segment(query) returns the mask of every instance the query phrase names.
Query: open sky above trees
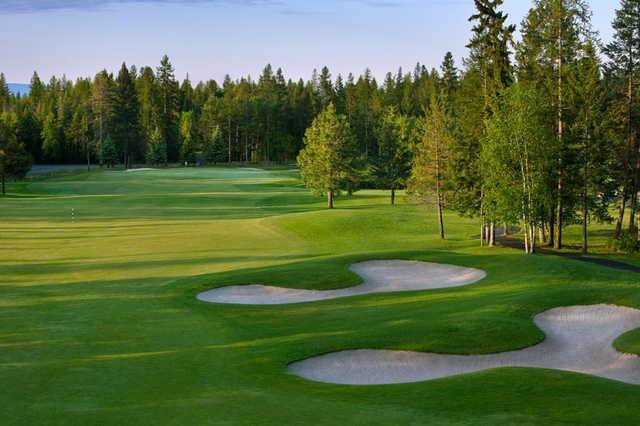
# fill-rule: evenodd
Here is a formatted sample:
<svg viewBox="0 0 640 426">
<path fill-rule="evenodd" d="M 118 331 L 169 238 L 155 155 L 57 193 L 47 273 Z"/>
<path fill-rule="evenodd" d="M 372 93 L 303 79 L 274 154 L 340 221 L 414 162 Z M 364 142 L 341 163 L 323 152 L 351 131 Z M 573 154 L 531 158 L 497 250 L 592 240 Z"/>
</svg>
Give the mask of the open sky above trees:
<svg viewBox="0 0 640 426">
<path fill-rule="evenodd" d="M 268 62 L 281 68 L 293 79 L 310 77 L 311 70 L 327 65 L 334 74 L 362 73 L 368 66 L 380 81 L 385 73 L 400 66 L 410 70 L 418 61 L 429 67 L 437 67 L 447 51 L 451 50 L 458 64 L 465 53 L 471 24 L 466 20 L 473 12 L 473 2 L 469 0 L 337 0 L 317 1 L 295 0 L 148 0 L 135 2 L 127 0 L 9 0 L 0 2 L 0 38 L 11 42 L 0 44 L 0 57 L 12 59 L 3 62 L 2 70 L 10 83 L 28 83 L 35 69 L 46 82 L 53 75 L 71 78 L 92 76 L 101 68 L 116 72 L 122 62 L 139 65 L 154 64 L 167 53 L 176 67 L 176 77 L 182 79 L 188 71 L 193 81 L 213 79 L 221 81 L 226 73 L 235 78 L 249 74 L 256 78 Z M 611 21 L 618 2 L 611 0 L 592 0 L 593 24 L 605 43 L 611 39 Z M 504 6 L 511 23 L 519 24 L 531 5 L 527 0 L 507 0 Z"/>
</svg>

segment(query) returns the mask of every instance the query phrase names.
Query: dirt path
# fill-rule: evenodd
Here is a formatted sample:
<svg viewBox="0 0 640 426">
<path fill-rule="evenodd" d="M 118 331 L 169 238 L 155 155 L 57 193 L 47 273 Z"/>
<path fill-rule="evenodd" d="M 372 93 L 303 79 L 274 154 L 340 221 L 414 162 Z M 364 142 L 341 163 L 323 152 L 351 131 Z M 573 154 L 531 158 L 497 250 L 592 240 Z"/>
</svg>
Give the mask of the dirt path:
<svg viewBox="0 0 640 426">
<path fill-rule="evenodd" d="M 635 272 L 640 273 L 640 266 L 630 264 L 609 259 L 587 257 L 579 254 L 560 252 L 542 247 L 536 247 L 536 253 L 546 255 L 552 255 L 599 265 L 620 270 Z M 522 240 L 499 236 L 501 237 L 497 237 L 497 242 L 506 247 L 522 250 L 524 250 L 524 244 Z"/>
</svg>

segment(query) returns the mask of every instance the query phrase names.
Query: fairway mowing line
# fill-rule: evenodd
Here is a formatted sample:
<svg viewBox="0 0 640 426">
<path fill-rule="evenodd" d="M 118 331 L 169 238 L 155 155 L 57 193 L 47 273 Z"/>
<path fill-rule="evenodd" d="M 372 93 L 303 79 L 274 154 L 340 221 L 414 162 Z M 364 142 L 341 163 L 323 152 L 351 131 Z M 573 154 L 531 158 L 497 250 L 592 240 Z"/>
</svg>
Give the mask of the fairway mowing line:
<svg viewBox="0 0 640 426">
<path fill-rule="evenodd" d="M 206 302 L 230 304 L 261 305 L 271 305 L 310 302 L 360 295 L 378 293 L 416 291 L 456 287 L 468 285 L 477 282 L 486 276 L 485 272 L 477 269 L 458 266 L 415 261 L 394 260 L 360 262 L 352 265 L 348 268 L 363 278 L 363 283 L 357 286 L 336 290 L 313 290 L 295 289 L 258 285 L 247 285 L 223 287 L 203 292 L 197 295 L 198 299 Z"/>
<path fill-rule="evenodd" d="M 455 355 L 370 349 L 335 352 L 292 363 L 287 367 L 290 373 L 309 380 L 326 383 L 352 385 L 372 385 L 406 383 L 431 380 L 484 370 L 507 367 L 523 367 L 553 369 L 587 374 L 633 384 L 640 384 L 640 356 L 620 353 L 613 346 L 614 340 L 622 334 L 640 327 L 640 310 L 610 305 L 592 305 L 555 308 L 537 315 L 533 321 L 544 331 L 546 338 L 542 343 L 526 349 L 489 355 Z"/>
</svg>

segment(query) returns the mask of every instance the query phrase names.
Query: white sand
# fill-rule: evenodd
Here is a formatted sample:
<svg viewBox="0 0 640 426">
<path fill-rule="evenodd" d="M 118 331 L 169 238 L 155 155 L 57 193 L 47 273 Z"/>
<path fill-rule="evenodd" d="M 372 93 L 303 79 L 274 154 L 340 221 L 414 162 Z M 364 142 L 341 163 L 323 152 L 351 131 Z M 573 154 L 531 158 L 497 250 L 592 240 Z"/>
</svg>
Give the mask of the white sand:
<svg viewBox="0 0 640 426">
<path fill-rule="evenodd" d="M 202 301 L 218 303 L 266 305 L 298 303 L 324 300 L 373 293 L 415 291 L 455 287 L 467 285 L 478 281 L 485 277 L 485 272 L 477 269 L 456 266 L 414 261 L 389 260 L 385 261 L 371 261 L 359 263 L 350 266 L 350 270 L 363 277 L 363 283 L 355 287 L 328 291 L 292 289 L 259 285 L 230 286 L 215 289 L 198 294 L 197 298 Z"/>
<path fill-rule="evenodd" d="M 127 169 L 126 172 L 140 172 L 151 171 L 155 171 L 159 169 L 151 168 L 136 168 L 134 169 Z"/>
<path fill-rule="evenodd" d="M 500 367 L 528 367 L 554 369 L 578 372 L 634 384 L 640 384 L 640 356 L 619 353 L 612 346 L 613 341 L 619 336 L 640 326 L 640 310 L 608 305 L 594 305 L 551 309 L 536 316 L 533 321 L 546 333 L 546 339 L 538 345 L 522 350 L 489 355 L 467 356 L 381 350 L 357 350 L 332 353 L 293 363 L 287 368 L 291 373 L 313 381 L 340 384 L 363 385 L 405 383 L 429 380 Z"/>
</svg>

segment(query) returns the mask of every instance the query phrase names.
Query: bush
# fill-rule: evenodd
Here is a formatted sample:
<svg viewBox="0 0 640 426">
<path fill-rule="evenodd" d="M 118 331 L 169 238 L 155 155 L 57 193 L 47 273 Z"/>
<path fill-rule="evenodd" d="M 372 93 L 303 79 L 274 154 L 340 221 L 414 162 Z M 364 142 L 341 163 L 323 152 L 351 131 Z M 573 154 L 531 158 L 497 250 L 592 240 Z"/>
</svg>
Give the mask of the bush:
<svg viewBox="0 0 640 426">
<path fill-rule="evenodd" d="M 614 246 L 615 250 L 623 251 L 629 253 L 636 253 L 640 251 L 640 242 L 638 239 L 638 230 L 639 229 L 635 228 L 630 230 L 623 230 L 620 236 L 619 240 L 616 241 Z"/>
</svg>

